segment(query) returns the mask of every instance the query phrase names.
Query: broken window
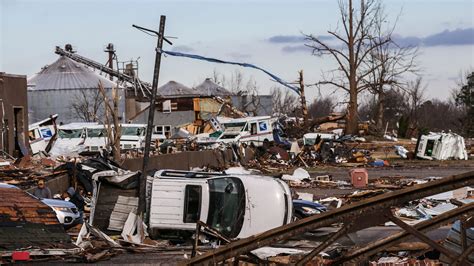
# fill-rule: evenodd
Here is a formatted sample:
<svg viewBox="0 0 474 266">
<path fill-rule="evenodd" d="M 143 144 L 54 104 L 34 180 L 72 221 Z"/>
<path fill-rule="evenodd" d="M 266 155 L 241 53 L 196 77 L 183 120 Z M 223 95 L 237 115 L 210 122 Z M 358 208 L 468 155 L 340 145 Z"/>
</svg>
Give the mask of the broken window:
<svg viewBox="0 0 474 266">
<path fill-rule="evenodd" d="M 60 138 L 80 138 L 82 137 L 83 129 L 74 129 L 70 130 L 66 129 L 59 129 L 58 133 Z"/>
<path fill-rule="evenodd" d="M 430 156 L 432 156 L 434 146 L 435 142 L 435 140 L 428 140 L 425 151 L 425 155 Z"/>
<path fill-rule="evenodd" d="M 91 129 L 93 128 L 88 128 L 87 131 L 87 136 L 90 138 L 96 138 L 105 137 L 106 135 L 105 129 L 103 128 L 99 128 Z"/>
<path fill-rule="evenodd" d="M 121 130 L 121 135 L 124 136 L 139 136 L 144 135 L 145 131 L 145 127 L 122 127 Z"/>
<path fill-rule="evenodd" d="M 185 189 L 185 200 L 184 213 L 183 222 L 186 223 L 195 223 L 200 219 L 201 193 L 202 189 L 201 186 L 197 185 L 187 185 Z"/>
</svg>

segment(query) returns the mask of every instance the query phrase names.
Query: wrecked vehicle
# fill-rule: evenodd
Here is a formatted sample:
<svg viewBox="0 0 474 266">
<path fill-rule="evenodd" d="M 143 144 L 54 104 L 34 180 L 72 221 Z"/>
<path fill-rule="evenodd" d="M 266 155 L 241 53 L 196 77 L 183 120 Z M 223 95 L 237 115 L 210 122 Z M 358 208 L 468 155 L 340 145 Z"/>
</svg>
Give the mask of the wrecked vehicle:
<svg viewBox="0 0 474 266">
<path fill-rule="evenodd" d="M 284 181 L 266 176 L 229 174 L 202 172 L 196 172 L 169 170 L 161 170 L 155 173 L 152 184 L 149 225 L 150 229 L 158 232 L 183 231 L 190 234 L 195 230 L 197 221 L 204 221 L 209 226 L 229 238 L 245 238 L 291 222 L 292 218 L 293 208 L 290 189 Z"/>
<path fill-rule="evenodd" d="M 463 137 L 459 135 L 452 133 L 435 133 L 431 132 L 427 135 L 421 135 L 417 141 L 416 150 L 416 157 L 429 160 L 444 160 L 453 159 L 464 160 L 468 160 L 468 155 L 465 146 L 465 142 Z"/>
<path fill-rule="evenodd" d="M 328 133 L 307 133 L 303 135 L 303 144 L 306 145 L 313 145 L 317 144 L 317 140 L 319 141 L 320 139 L 327 140 L 334 140 L 338 137 L 337 136 L 336 134 Z M 318 138 L 319 136 L 319 140 Z"/>
<path fill-rule="evenodd" d="M 50 154 L 54 156 L 63 155 L 78 154 L 86 149 L 85 148 L 84 144 L 86 136 L 86 128 L 90 126 L 97 126 L 99 123 L 69 123 L 71 124 L 62 125 L 58 127 L 58 134 L 57 138 L 52 147 Z"/>
<path fill-rule="evenodd" d="M 30 146 L 32 151 L 32 154 L 36 154 L 40 152 L 45 151 L 48 144 L 53 135 L 56 134 L 55 129 L 54 123 L 58 116 L 57 113 L 49 118 L 43 120 L 36 123 L 30 124 L 28 128 L 28 134 L 30 142 Z"/>
<path fill-rule="evenodd" d="M 216 142 L 229 143 L 239 142 L 252 143 L 256 146 L 261 146 L 264 141 L 274 141 L 273 130 L 273 124 L 278 120 L 269 116 L 255 116 L 257 117 L 252 117 L 232 119 L 223 123 L 221 123 L 224 128 L 224 132 L 217 138 Z"/>
<path fill-rule="evenodd" d="M 327 207 L 321 204 L 314 202 L 306 200 L 295 199 L 294 201 L 293 199 L 294 217 L 296 220 L 305 218 L 313 215 L 322 213 L 327 211 Z"/>
</svg>

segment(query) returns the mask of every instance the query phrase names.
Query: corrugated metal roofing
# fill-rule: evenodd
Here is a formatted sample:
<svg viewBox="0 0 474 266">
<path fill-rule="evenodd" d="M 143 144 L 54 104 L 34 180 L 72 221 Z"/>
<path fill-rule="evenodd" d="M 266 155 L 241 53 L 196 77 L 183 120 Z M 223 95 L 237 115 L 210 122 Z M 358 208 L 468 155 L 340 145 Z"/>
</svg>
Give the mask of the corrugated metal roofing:
<svg viewBox="0 0 474 266">
<path fill-rule="evenodd" d="M 76 62 L 69 58 L 60 55 L 60 58 L 50 65 L 45 66 L 40 72 L 28 80 L 28 88 L 34 90 L 56 90 L 79 89 L 86 89 L 97 88 L 100 80 L 105 88 L 110 88 L 116 85 L 115 83 L 98 74 L 84 65 Z"/>
<path fill-rule="evenodd" d="M 182 84 L 175 81 L 169 81 L 169 82 L 165 84 L 158 88 L 158 91 L 157 91 L 160 96 L 183 96 L 190 95 L 188 96 L 197 95 L 195 91 L 190 88 L 189 88 Z"/>
<path fill-rule="evenodd" d="M 232 93 L 223 87 L 213 82 L 210 78 L 206 78 L 204 82 L 194 88 L 194 89 L 197 93 L 201 95 L 212 96 L 225 96 L 232 95 Z"/>
</svg>

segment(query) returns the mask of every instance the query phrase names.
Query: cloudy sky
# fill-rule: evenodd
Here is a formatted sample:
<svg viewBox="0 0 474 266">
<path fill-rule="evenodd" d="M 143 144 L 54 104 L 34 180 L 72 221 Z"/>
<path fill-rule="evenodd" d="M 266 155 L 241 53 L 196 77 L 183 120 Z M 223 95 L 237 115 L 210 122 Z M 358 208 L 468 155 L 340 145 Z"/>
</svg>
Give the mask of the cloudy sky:
<svg viewBox="0 0 474 266">
<path fill-rule="evenodd" d="M 264 68 L 288 81 L 296 80 L 298 70 L 304 69 L 306 83 L 314 83 L 321 79 L 322 72 L 332 69 L 335 65 L 331 58 L 312 56 L 309 50 L 305 49 L 302 34 L 326 35 L 327 30 L 336 28 L 338 20 L 337 0 L 272 0 L 250 1 L 243 0 L 185 1 L 127 1 L 119 0 L 111 1 L 0 0 L 0 71 L 31 76 L 38 72 L 45 65 L 55 61 L 54 47 L 70 43 L 76 48 L 79 54 L 103 63 L 107 60 L 103 49 L 107 43 L 114 43 L 120 61 L 140 58 L 140 78 L 151 82 L 153 73 L 155 39 L 133 28 L 132 24 L 158 29 L 160 15 L 167 15 L 165 35 L 176 36 L 173 46 L 165 45 L 165 49 L 191 53 L 233 61 L 252 63 Z M 428 97 L 446 99 L 461 71 L 474 67 L 474 0 L 385 0 L 384 4 L 390 20 L 394 20 L 400 14 L 395 34 L 401 43 L 419 45 L 421 52 L 419 62 L 429 93 Z M 229 76 L 237 67 L 168 56 L 163 58 L 160 85 L 174 79 L 188 86 L 198 85 L 205 78 L 211 76 L 214 70 Z M 247 77 L 253 77 L 262 88 L 263 93 L 268 92 L 270 87 L 277 85 L 266 75 L 253 69 L 241 68 L 241 72 Z M 319 92 L 315 89 L 308 89 L 309 99 L 316 97 Z M 334 90 L 324 87 L 320 92 L 327 95 Z"/>
</svg>

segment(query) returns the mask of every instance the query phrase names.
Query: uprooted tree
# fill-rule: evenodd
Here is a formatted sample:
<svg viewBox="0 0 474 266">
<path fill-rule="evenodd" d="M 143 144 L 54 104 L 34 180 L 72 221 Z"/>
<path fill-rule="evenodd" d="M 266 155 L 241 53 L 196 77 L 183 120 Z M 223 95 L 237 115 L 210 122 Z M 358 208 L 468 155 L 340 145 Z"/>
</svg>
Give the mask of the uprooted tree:
<svg viewBox="0 0 474 266">
<path fill-rule="evenodd" d="M 376 0 L 361 0 L 359 6 L 355 8 L 352 0 L 342 1 L 339 1 L 339 10 L 342 27 L 342 30 L 338 29 L 328 31 L 328 34 L 335 40 L 335 44 L 325 39 L 327 38 L 311 35 L 305 35 L 307 40 L 310 42 L 307 46 L 313 49 L 313 55 L 328 55 L 334 59 L 337 64 L 337 68 L 326 73 L 318 84 L 324 85 L 326 84 L 334 86 L 345 91 L 349 94 L 349 100 L 347 104 L 346 127 L 346 134 L 358 134 L 358 94 L 369 87 L 364 81 L 380 64 L 370 67 L 364 64 L 367 59 L 377 48 L 390 42 L 390 36 L 378 36 L 377 41 L 373 41 L 375 29 L 382 10 L 380 1 Z"/>
</svg>

